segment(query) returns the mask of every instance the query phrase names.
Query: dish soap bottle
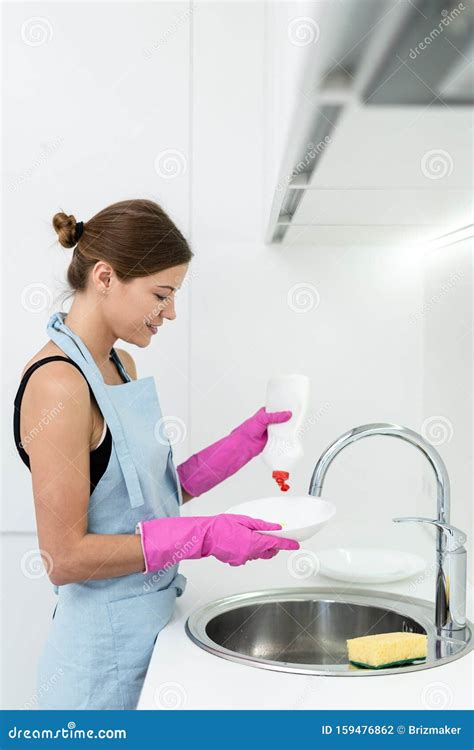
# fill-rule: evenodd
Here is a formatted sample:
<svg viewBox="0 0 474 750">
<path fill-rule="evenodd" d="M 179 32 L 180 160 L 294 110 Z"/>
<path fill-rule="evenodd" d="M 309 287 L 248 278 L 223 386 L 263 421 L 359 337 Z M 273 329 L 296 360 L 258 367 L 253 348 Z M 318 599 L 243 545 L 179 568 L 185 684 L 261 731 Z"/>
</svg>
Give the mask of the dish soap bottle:
<svg viewBox="0 0 474 750">
<path fill-rule="evenodd" d="M 300 438 L 300 429 L 308 406 L 310 382 L 307 376 L 299 374 L 281 374 L 270 379 L 267 385 L 265 407 L 267 412 L 291 410 L 293 415 L 287 422 L 267 425 L 268 441 L 262 453 L 262 458 L 272 471 L 272 476 L 284 493 L 291 487 L 287 482 L 289 478 L 291 469 L 304 452 Z"/>
</svg>

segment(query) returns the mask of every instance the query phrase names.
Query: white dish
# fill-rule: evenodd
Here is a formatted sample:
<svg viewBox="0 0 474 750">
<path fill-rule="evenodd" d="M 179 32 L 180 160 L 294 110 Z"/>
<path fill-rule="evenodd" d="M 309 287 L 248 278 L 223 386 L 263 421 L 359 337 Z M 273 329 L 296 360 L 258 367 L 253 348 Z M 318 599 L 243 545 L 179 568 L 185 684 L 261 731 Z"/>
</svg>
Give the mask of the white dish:
<svg viewBox="0 0 474 750">
<path fill-rule="evenodd" d="M 318 554 L 320 565 L 319 572 L 323 575 L 341 581 L 363 583 L 382 583 L 400 580 L 421 572 L 426 568 L 426 561 L 417 555 L 401 551 L 379 548 L 341 548 L 321 550 Z"/>
<path fill-rule="evenodd" d="M 309 539 L 334 516 L 336 509 L 332 503 L 313 496 L 288 496 L 284 497 L 274 496 L 248 501 L 235 506 L 226 511 L 228 513 L 241 514 L 282 525 L 282 530 L 259 531 L 259 533 L 289 538 L 299 541 Z"/>
</svg>

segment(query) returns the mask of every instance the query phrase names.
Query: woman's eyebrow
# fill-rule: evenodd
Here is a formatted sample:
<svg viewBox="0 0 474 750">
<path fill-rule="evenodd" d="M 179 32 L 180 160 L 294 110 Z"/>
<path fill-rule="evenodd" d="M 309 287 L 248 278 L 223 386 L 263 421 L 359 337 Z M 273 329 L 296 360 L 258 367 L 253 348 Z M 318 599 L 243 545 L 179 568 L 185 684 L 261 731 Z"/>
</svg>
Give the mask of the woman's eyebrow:
<svg viewBox="0 0 474 750">
<path fill-rule="evenodd" d="M 177 290 L 173 287 L 168 285 L 164 285 L 158 284 L 154 286 L 156 287 L 163 288 L 171 289 L 170 290 L 174 291 Z"/>
</svg>

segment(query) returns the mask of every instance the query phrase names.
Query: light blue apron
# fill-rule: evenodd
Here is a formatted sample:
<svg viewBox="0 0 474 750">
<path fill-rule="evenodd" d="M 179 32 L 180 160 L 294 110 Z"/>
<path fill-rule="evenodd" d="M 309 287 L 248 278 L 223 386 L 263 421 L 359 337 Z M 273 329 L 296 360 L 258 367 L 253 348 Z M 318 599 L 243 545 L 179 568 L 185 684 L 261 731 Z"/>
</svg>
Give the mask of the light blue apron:
<svg viewBox="0 0 474 750">
<path fill-rule="evenodd" d="M 171 618 L 176 598 L 184 592 L 187 580 L 178 570 L 178 563 L 173 560 L 162 570 L 150 574 L 137 573 L 113 578 L 92 580 L 55 587 L 58 600 L 49 635 L 39 663 L 38 685 L 39 707 L 43 709 L 135 709 L 157 635 Z M 47 329 L 48 336 L 80 367 L 91 387 L 98 405 L 112 434 L 112 452 L 107 468 L 90 497 L 88 509 L 88 532 L 96 534 L 134 534 L 137 522 L 154 518 L 179 516 L 183 500 L 178 476 L 173 461 L 172 447 L 158 424 L 162 417 L 154 377 L 130 380 L 114 348 L 111 354 L 127 381 L 119 385 L 107 385 L 84 342 L 64 322 L 67 313 L 57 311 L 49 319 Z"/>
</svg>

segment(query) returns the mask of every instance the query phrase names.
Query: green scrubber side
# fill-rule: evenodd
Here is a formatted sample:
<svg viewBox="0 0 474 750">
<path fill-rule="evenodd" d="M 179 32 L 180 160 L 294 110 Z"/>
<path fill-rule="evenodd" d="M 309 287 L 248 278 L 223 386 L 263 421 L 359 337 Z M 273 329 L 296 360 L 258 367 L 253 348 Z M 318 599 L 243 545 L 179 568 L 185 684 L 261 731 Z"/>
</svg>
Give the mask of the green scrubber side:
<svg viewBox="0 0 474 750">
<path fill-rule="evenodd" d="M 348 662 L 355 666 L 368 669 L 385 669 L 397 666 L 402 666 L 407 664 L 411 664 L 415 662 L 421 661 L 425 661 L 427 657 L 414 657 L 409 659 L 398 661 L 376 666 L 374 666 L 364 663 L 352 661 Z"/>
</svg>

